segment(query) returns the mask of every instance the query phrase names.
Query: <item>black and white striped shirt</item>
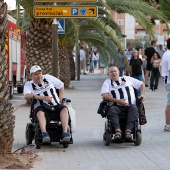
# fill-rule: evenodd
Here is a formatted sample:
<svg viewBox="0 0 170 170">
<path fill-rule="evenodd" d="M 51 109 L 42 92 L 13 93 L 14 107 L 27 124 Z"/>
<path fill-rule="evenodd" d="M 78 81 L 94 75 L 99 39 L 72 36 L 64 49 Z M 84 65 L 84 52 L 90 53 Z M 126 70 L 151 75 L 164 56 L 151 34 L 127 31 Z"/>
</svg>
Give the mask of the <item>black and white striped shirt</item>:
<svg viewBox="0 0 170 170">
<path fill-rule="evenodd" d="M 106 79 L 102 86 L 101 91 L 101 95 L 105 93 L 107 93 L 112 97 L 118 99 L 125 99 L 125 102 L 131 105 L 133 104 L 136 105 L 136 99 L 134 89 L 139 89 L 142 82 L 138 80 L 128 76 L 123 76 L 125 77 L 119 77 L 119 81 L 113 81 L 110 79 Z"/>
<path fill-rule="evenodd" d="M 47 101 L 40 101 L 38 99 L 36 105 L 35 103 L 35 108 L 41 104 L 41 102 L 43 102 L 49 105 L 57 105 L 57 103 L 60 103 L 59 97 L 56 91 L 56 89 L 61 89 L 63 85 L 63 84 L 64 83 L 55 77 L 47 74 L 42 76 L 42 80 L 41 84 L 36 84 L 32 81 L 29 81 L 25 83 L 24 88 L 24 97 L 27 94 L 34 94 L 42 96 L 47 96 L 52 97 L 52 103 L 48 103 Z"/>
</svg>

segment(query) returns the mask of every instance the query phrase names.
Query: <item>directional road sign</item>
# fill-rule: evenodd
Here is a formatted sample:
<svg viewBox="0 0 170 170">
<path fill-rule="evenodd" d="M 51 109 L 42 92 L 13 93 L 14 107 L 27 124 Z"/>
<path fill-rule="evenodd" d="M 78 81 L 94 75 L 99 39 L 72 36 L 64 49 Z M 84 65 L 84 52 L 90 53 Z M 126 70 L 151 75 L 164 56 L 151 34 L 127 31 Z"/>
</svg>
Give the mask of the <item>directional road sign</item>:
<svg viewBox="0 0 170 170">
<path fill-rule="evenodd" d="M 34 6 L 34 17 L 37 18 L 88 18 L 97 17 L 98 15 L 98 8 L 95 6 L 40 6 L 36 5 L 38 6 Z"/>
<path fill-rule="evenodd" d="M 59 19 L 58 25 L 58 29 L 57 33 L 60 34 L 64 34 L 65 32 L 65 19 L 61 19 L 60 21 Z"/>
<path fill-rule="evenodd" d="M 97 0 L 34 0 L 34 2 L 97 2 Z"/>
</svg>

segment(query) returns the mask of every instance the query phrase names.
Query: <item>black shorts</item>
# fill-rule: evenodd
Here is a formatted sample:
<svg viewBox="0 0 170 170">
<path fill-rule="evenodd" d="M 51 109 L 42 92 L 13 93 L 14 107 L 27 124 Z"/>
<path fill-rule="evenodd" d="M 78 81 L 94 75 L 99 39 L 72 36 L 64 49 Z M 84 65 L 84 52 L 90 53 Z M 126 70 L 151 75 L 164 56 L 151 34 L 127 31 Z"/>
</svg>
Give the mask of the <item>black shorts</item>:
<svg viewBox="0 0 170 170">
<path fill-rule="evenodd" d="M 151 71 L 152 69 L 152 63 L 148 62 L 147 61 L 146 70 Z"/>
<path fill-rule="evenodd" d="M 53 107 L 55 107 L 55 112 L 51 112 L 46 109 L 42 106 L 38 106 L 35 110 L 35 114 L 37 114 L 38 111 L 41 111 L 45 113 L 45 109 L 47 112 L 47 116 L 48 116 L 50 120 L 60 120 L 60 111 L 61 113 L 62 109 L 67 108 L 67 107 L 61 104 L 59 104 Z"/>
</svg>

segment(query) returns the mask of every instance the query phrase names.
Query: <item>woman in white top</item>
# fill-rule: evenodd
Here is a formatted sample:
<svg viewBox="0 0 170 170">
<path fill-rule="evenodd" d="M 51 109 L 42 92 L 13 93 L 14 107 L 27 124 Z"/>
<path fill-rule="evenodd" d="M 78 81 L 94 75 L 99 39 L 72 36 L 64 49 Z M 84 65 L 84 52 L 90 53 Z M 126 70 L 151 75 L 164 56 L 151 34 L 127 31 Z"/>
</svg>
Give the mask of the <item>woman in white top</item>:
<svg viewBox="0 0 170 170">
<path fill-rule="evenodd" d="M 148 91 L 158 91 L 158 86 L 160 74 L 159 67 L 161 62 L 161 58 L 158 52 L 154 52 L 154 53 L 151 59 L 152 67 L 151 73 L 150 84 L 150 90 Z"/>
</svg>

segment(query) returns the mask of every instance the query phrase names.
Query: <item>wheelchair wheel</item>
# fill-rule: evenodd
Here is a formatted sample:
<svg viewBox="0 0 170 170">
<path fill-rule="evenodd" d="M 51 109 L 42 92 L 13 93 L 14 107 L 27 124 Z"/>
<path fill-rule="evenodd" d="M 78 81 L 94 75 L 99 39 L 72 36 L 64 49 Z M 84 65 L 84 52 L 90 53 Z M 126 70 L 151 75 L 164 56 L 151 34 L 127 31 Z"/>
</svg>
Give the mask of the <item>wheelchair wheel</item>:
<svg viewBox="0 0 170 170">
<path fill-rule="evenodd" d="M 140 132 L 138 130 L 136 133 L 136 141 L 133 143 L 137 146 L 139 146 L 141 144 L 142 140 L 142 136 Z"/>
<path fill-rule="evenodd" d="M 106 131 L 103 136 L 103 139 L 105 146 L 109 146 L 111 142 L 111 136 L 109 132 L 107 131 Z"/>
<path fill-rule="evenodd" d="M 63 144 L 64 149 L 65 148 L 68 148 L 69 146 L 69 144 Z"/>
<path fill-rule="evenodd" d="M 36 133 L 35 137 L 35 141 L 36 149 L 40 149 L 41 147 L 41 146 L 38 140 L 38 135 Z"/>
<path fill-rule="evenodd" d="M 33 127 L 32 123 L 27 123 L 25 134 L 26 143 L 27 145 L 32 144 L 32 142 L 34 135 L 33 131 Z"/>
</svg>

